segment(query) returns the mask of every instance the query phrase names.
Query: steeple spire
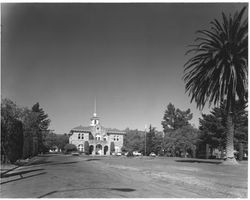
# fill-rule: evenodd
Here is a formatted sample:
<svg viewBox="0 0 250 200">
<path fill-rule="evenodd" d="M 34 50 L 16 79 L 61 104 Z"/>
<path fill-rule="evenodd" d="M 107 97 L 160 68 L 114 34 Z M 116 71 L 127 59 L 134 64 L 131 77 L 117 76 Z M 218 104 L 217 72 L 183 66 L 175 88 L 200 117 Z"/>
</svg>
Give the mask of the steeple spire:
<svg viewBox="0 0 250 200">
<path fill-rule="evenodd" d="M 94 114 L 93 114 L 95 118 L 97 116 L 96 111 L 96 99 L 95 97 L 94 106 Z"/>
<path fill-rule="evenodd" d="M 94 106 L 94 111 L 92 119 L 91 117 L 91 122 L 90 126 L 95 126 L 99 124 L 99 118 L 97 117 L 96 110 L 96 99 L 95 97 Z"/>
</svg>

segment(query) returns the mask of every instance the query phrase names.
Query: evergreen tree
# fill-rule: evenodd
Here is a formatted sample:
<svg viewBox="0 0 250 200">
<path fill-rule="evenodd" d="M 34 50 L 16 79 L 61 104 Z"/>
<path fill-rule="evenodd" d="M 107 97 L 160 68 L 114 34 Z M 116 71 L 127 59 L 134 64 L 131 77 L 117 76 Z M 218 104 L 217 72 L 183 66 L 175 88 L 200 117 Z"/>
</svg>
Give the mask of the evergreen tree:
<svg viewBox="0 0 250 200">
<path fill-rule="evenodd" d="M 87 141 L 85 141 L 84 146 L 84 151 L 86 155 L 89 155 L 89 142 Z"/>
<path fill-rule="evenodd" d="M 48 128 L 50 123 L 50 119 L 48 119 L 48 115 L 46 114 L 45 113 L 43 109 L 41 108 L 40 107 L 39 103 L 33 104 L 32 111 L 37 114 L 37 120 L 38 130 L 36 131 L 37 135 L 38 143 L 38 151 L 39 153 L 43 152 L 44 148 L 44 139 L 46 135 L 47 133 L 48 135 Z"/>
<path fill-rule="evenodd" d="M 213 148 L 225 149 L 226 145 L 226 140 L 227 122 L 226 124 L 227 116 L 225 106 L 223 103 L 219 107 L 215 107 L 211 112 L 211 114 L 206 114 L 208 115 L 203 114 L 201 119 L 199 119 L 200 121 L 200 125 L 199 129 L 201 130 L 201 143 L 204 144 L 208 144 Z M 238 151 L 240 143 L 244 144 L 245 147 L 247 147 L 248 135 L 248 115 L 246 109 L 245 111 L 246 105 L 246 104 L 239 101 L 237 101 L 235 105 L 235 109 L 233 117 L 233 123 L 235 124 L 234 129 L 234 139 L 235 147 Z"/>
<path fill-rule="evenodd" d="M 115 146 L 114 142 L 111 142 L 110 147 L 110 154 L 112 155 L 113 152 L 115 152 Z"/>
<path fill-rule="evenodd" d="M 155 142 L 154 144 L 155 141 L 155 128 L 153 128 L 150 124 L 149 128 L 149 132 L 147 133 L 146 142 L 146 151 L 148 156 L 151 152 L 155 152 L 154 151 Z"/>
<path fill-rule="evenodd" d="M 185 110 L 187 111 L 182 111 L 179 109 L 175 109 L 174 105 L 171 103 L 169 103 L 168 107 L 167 105 L 167 110 L 165 111 L 162 123 L 163 129 L 165 134 L 166 133 L 170 131 L 175 130 L 182 127 L 189 125 L 189 121 L 192 119 L 193 115 L 190 109 Z"/>
</svg>

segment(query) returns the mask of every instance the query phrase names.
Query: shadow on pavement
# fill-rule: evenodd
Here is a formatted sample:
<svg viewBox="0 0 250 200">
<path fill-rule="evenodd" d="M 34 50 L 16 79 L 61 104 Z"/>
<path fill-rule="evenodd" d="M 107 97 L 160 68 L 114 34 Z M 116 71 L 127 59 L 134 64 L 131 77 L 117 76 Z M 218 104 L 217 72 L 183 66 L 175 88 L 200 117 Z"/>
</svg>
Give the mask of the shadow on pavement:
<svg viewBox="0 0 250 200">
<path fill-rule="evenodd" d="M 59 165 L 70 164 L 79 163 L 77 161 L 69 162 L 63 162 L 57 163 L 50 161 L 39 161 L 35 162 L 30 164 L 31 165 L 27 165 L 25 166 L 30 166 L 43 164 L 50 165 Z"/>
<path fill-rule="evenodd" d="M 9 174 L 1 174 L 1 178 L 6 178 L 14 176 L 22 176 L 24 174 L 31 173 L 32 172 L 44 170 L 45 169 L 36 169 L 32 170 L 20 171 Z"/>
<path fill-rule="evenodd" d="M 112 190 L 124 192 L 131 192 L 136 191 L 135 189 L 127 188 L 83 188 L 81 189 L 74 189 L 64 190 L 52 191 L 43 195 L 42 195 L 37 198 L 43 198 L 52 194 L 63 192 L 77 191 L 88 190 L 92 190 L 90 189 L 95 190 L 100 189 L 104 190 L 102 189 L 107 190 Z"/>
<path fill-rule="evenodd" d="M 97 161 L 102 159 L 86 159 L 88 160 L 84 160 L 87 161 Z"/>
<path fill-rule="evenodd" d="M 174 160 L 177 162 L 181 162 L 196 163 L 203 163 L 216 164 L 220 164 L 223 162 L 221 161 L 212 161 L 206 160 L 208 161 L 204 160 L 197 160 L 193 159 L 195 160 Z"/>
<path fill-rule="evenodd" d="M 54 162 L 42 160 L 37 160 L 39 161 L 35 161 L 31 163 L 26 165 L 26 166 L 30 166 L 44 164 L 49 164 Z"/>
<path fill-rule="evenodd" d="M 24 177 L 22 177 L 15 179 L 3 182 L 0 183 L 2 185 L 7 183 L 16 181 L 25 179 L 37 176 L 41 175 L 46 174 L 46 172 L 42 172 L 37 174 L 36 174 Z"/>
<path fill-rule="evenodd" d="M 50 157 L 58 155 L 61 155 L 59 154 L 44 154 L 42 155 L 37 155 L 37 157 Z"/>
</svg>

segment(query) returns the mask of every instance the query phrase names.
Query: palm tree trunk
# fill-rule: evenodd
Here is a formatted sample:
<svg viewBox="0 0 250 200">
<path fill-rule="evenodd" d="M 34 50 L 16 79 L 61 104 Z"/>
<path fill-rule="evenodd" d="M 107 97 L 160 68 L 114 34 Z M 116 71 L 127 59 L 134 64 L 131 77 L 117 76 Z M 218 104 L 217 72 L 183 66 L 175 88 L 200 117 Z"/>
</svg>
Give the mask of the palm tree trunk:
<svg viewBox="0 0 250 200">
<path fill-rule="evenodd" d="M 226 147 L 226 163 L 231 164 L 237 164 L 237 162 L 234 156 L 234 145 L 233 141 L 234 137 L 234 125 L 233 121 L 232 114 L 229 112 L 227 116 L 227 124 Z"/>
</svg>

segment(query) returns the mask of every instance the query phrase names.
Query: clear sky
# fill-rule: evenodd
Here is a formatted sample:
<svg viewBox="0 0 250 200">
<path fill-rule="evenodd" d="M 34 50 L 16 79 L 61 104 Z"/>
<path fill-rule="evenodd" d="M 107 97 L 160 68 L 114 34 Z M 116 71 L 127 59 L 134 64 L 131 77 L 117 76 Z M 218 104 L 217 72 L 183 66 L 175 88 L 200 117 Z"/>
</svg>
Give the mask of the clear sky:
<svg viewBox="0 0 250 200">
<path fill-rule="evenodd" d="M 153 124 L 160 132 L 162 128 L 161 123 L 166 106 L 171 102 L 178 108 L 185 110 L 190 108 L 194 116 L 191 122 L 198 127 L 198 119 L 201 115 L 201 111 L 197 110 L 195 103 L 190 104 L 190 99 L 185 92 L 185 86 L 182 79 L 183 73 L 183 66 L 189 57 L 185 55 L 187 45 L 192 44 L 195 38 L 195 31 L 209 27 L 209 22 L 215 18 L 221 19 L 222 10 L 227 14 L 242 8 L 247 3 L 224 3 L 208 4 L 202 3 L 194 4 L 188 3 L 134 4 L 88 4 L 84 3 L 58 4 L 17 4 L 2 4 L 1 51 L 1 89 L 2 97 L 8 97 L 19 105 L 29 107 L 38 102 L 52 120 L 50 128 L 59 134 L 68 133 L 70 129 L 80 125 L 88 126 L 94 110 L 94 98 L 97 102 L 97 114 L 101 119 L 101 124 L 105 127 L 122 129 L 129 128 L 143 130 L 145 125 Z M 203 112 L 208 113 L 208 108 L 206 107 Z"/>
</svg>

